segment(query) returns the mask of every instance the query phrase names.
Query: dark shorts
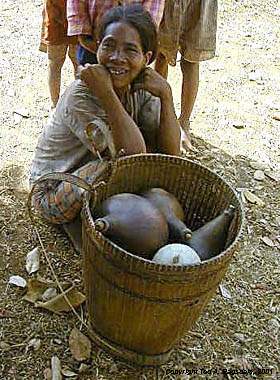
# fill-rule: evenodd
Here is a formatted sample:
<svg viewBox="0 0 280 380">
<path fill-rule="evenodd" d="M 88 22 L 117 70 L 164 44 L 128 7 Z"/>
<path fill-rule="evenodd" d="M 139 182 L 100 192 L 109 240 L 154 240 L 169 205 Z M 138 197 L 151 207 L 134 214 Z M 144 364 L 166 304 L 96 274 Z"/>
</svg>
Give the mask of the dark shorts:
<svg viewBox="0 0 280 380">
<path fill-rule="evenodd" d="M 77 60 L 79 65 L 85 65 L 86 63 L 93 64 L 97 64 L 97 58 L 96 53 L 92 53 L 92 52 L 84 48 L 83 46 L 79 45 L 78 44 L 77 53 Z"/>
<path fill-rule="evenodd" d="M 216 42 L 217 18 L 217 11 L 218 7 L 217 0 L 165 0 L 165 6 L 163 18 L 159 30 L 159 50 L 167 59 L 169 64 L 175 65 L 178 51 L 184 59 L 190 62 L 197 62 L 210 59 L 215 56 Z"/>
</svg>

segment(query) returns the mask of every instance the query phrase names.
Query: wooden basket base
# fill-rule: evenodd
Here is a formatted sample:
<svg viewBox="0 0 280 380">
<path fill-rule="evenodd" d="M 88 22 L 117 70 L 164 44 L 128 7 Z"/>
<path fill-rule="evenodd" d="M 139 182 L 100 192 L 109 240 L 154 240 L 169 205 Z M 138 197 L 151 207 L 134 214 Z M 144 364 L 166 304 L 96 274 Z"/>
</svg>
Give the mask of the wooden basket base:
<svg viewBox="0 0 280 380">
<path fill-rule="evenodd" d="M 94 329 L 92 325 L 89 331 L 89 335 L 92 341 L 98 346 L 103 349 L 110 354 L 119 358 L 125 361 L 141 366 L 158 366 L 168 361 L 172 352 L 172 349 L 166 352 L 161 354 L 155 355 L 142 354 L 137 352 L 120 346 L 101 335 Z"/>
</svg>

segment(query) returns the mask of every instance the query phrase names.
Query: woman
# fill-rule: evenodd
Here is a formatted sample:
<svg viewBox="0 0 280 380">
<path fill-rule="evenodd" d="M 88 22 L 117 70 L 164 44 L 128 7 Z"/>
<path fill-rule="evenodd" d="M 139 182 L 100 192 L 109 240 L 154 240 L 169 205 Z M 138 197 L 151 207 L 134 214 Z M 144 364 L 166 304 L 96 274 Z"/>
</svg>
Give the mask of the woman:
<svg viewBox="0 0 280 380">
<path fill-rule="evenodd" d="M 151 17 L 139 4 L 130 6 L 113 8 L 105 15 L 101 24 L 99 36 L 99 45 L 97 53 L 98 64 L 80 68 L 80 79 L 75 81 L 66 91 L 58 103 L 55 113 L 40 137 L 31 169 L 31 184 L 46 173 L 59 172 L 70 172 L 84 179 L 91 185 L 102 162 L 99 157 L 113 157 L 122 150 L 126 155 L 149 152 L 158 152 L 175 155 L 180 153 L 180 131 L 175 114 L 171 89 L 167 81 L 152 69 L 145 67 L 155 59 L 157 44 L 157 32 Z M 53 223 L 65 223 L 71 221 L 80 212 L 82 189 L 68 183 L 62 182 L 42 185 L 33 198 L 33 206 Z"/>
</svg>

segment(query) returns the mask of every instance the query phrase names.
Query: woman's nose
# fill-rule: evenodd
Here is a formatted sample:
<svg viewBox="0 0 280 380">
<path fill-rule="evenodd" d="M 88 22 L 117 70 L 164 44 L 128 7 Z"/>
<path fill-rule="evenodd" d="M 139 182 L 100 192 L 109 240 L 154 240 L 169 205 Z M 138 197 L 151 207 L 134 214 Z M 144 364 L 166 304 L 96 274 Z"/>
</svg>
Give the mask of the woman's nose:
<svg viewBox="0 0 280 380">
<path fill-rule="evenodd" d="M 126 57 L 123 50 L 121 49 L 116 49 L 115 51 L 114 49 L 114 53 L 113 51 L 110 57 L 111 60 L 115 60 L 122 61 L 126 60 Z"/>
</svg>

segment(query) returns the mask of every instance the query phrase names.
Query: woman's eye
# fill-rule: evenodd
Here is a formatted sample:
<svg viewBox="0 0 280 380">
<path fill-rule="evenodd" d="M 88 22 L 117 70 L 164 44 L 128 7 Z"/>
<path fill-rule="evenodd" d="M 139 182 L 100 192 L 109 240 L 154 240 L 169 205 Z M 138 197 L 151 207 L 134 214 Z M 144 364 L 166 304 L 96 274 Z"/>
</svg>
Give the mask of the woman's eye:
<svg viewBox="0 0 280 380">
<path fill-rule="evenodd" d="M 130 47 L 126 49 L 129 53 L 133 53 L 137 54 L 138 52 L 138 50 L 136 48 Z"/>
<path fill-rule="evenodd" d="M 113 48 L 113 44 L 108 42 L 107 44 L 106 42 L 102 44 L 102 48 L 111 49 Z"/>
</svg>

